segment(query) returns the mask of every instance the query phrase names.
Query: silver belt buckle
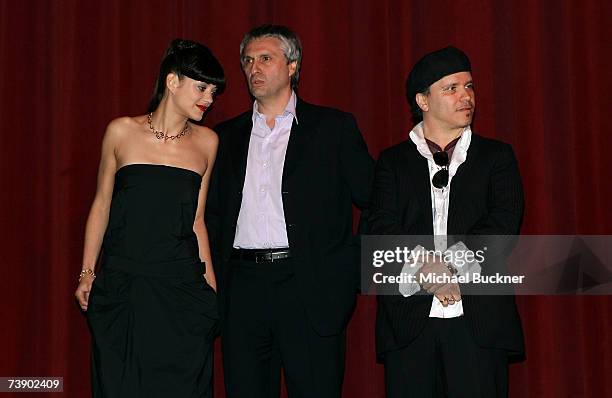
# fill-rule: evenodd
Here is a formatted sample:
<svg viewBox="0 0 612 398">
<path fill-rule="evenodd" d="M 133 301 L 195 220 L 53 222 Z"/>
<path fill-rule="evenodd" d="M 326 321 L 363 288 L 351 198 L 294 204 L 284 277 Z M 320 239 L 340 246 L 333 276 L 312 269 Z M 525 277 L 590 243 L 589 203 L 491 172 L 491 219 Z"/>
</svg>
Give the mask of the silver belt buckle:
<svg viewBox="0 0 612 398">
<path fill-rule="evenodd" d="M 257 263 L 261 263 L 269 261 L 273 261 L 273 260 L 270 255 L 270 260 L 268 260 L 268 255 L 269 257 L 270 253 L 265 252 L 255 253 L 255 262 Z"/>
</svg>

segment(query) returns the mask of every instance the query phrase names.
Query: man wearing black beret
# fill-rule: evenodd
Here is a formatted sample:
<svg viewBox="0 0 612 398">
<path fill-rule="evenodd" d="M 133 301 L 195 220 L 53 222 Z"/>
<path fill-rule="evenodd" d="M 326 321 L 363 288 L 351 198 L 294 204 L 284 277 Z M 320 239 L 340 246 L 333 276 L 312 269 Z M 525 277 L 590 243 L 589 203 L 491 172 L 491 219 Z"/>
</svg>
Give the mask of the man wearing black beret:
<svg viewBox="0 0 612 398">
<path fill-rule="evenodd" d="M 477 249 L 476 236 L 515 235 L 519 233 L 523 210 L 523 191 L 516 158 L 510 145 L 475 134 L 470 128 L 476 105 L 470 60 L 462 51 L 452 46 L 426 55 L 415 64 L 409 75 L 406 86 L 408 99 L 416 124 L 407 140 L 382 152 L 377 163 L 369 228 L 371 234 L 386 235 L 429 236 L 422 243 L 423 249 L 444 252 Z M 379 296 L 376 329 L 377 354 L 384 361 L 387 398 L 426 397 L 506 397 L 508 393 L 508 359 L 512 356 L 522 356 L 524 352 L 523 334 L 513 295 L 472 295 L 468 284 L 423 282 L 427 275 L 469 276 L 469 269 L 438 258 L 422 257 L 411 270 L 422 282 L 402 285 L 396 296 Z M 487 273 L 496 260 L 471 263 L 471 271 Z M 490 245 L 500 250 L 490 254 L 499 260 L 507 247 Z"/>
</svg>

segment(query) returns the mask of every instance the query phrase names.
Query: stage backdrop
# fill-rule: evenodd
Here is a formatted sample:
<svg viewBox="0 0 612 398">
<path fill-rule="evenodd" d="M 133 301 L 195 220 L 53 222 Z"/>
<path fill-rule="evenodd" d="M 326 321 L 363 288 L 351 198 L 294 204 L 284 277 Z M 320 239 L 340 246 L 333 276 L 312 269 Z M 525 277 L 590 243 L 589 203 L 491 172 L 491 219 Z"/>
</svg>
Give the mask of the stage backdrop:
<svg viewBox="0 0 612 398">
<path fill-rule="evenodd" d="M 353 112 L 374 158 L 381 150 L 406 138 L 411 126 L 403 85 L 410 66 L 424 53 L 451 44 L 466 50 L 472 61 L 477 97 L 475 132 L 512 143 L 519 160 L 526 194 L 525 234 L 608 234 L 612 233 L 610 169 L 612 92 L 611 65 L 612 9 L 609 1 L 493 1 L 386 1 L 344 0 L 102 1 L 0 1 L 0 209 L 1 279 L 0 376 L 63 376 L 66 397 L 87 397 L 89 390 L 89 334 L 85 320 L 72 299 L 80 266 L 85 221 L 94 192 L 100 144 L 106 124 L 114 117 L 144 113 L 162 54 L 170 39 L 180 37 L 206 42 L 225 67 L 229 84 L 205 122 L 209 127 L 252 106 L 239 68 L 239 43 L 245 31 L 258 24 L 275 23 L 288 25 L 300 34 L 305 51 L 299 93 L 305 100 Z M 518 297 L 526 337 L 527 361 L 511 367 L 511 397 L 581 397 L 612 396 L 611 298 L 607 297 Z M 344 398 L 384 397 L 382 366 L 375 364 L 373 337 L 375 300 L 361 297 L 349 328 Z M 217 355 L 216 397 L 223 397 L 220 359 Z"/>
</svg>

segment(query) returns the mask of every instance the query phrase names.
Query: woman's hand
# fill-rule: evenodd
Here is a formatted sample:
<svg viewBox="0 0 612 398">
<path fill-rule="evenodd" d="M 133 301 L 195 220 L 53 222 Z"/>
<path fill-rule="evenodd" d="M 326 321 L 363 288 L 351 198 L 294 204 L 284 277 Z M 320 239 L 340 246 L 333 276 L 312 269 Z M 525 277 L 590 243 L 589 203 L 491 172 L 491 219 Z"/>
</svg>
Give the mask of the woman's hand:
<svg viewBox="0 0 612 398">
<path fill-rule="evenodd" d="M 79 305 L 83 311 L 87 311 L 89 296 L 93 283 L 95 278 L 91 275 L 85 275 L 80 278 L 79 284 L 75 292 L 75 296 L 77 301 Z"/>
<path fill-rule="evenodd" d="M 215 278 L 210 278 L 206 275 L 208 275 L 208 273 L 206 273 L 203 275 L 206 282 L 215 292 L 216 294 L 217 290 L 216 282 Z"/>
</svg>

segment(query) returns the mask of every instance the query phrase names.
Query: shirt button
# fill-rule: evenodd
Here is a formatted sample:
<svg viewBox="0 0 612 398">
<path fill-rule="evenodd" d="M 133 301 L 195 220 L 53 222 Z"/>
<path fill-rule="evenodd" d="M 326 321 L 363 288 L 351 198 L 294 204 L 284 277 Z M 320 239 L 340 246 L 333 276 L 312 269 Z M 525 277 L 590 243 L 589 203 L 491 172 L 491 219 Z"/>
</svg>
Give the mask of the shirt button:
<svg viewBox="0 0 612 398">
<path fill-rule="evenodd" d="M 266 192 L 265 188 L 260 188 L 260 192 L 263 193 L 265 193 Z"/>
<path fill-rule="evenodd" d="M 263 162 L 262 166 L 265 168 L 268 167 L 268 163 L 267 162 Z"/>
</svg>

